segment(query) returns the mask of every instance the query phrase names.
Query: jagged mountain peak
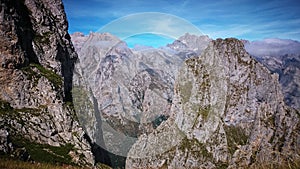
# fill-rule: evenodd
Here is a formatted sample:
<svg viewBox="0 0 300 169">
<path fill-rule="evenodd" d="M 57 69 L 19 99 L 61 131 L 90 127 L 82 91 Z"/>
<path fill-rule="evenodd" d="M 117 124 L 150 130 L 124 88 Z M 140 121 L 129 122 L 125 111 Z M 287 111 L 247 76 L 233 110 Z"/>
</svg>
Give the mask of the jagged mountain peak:
<svg viewBox="0 0 300 169">
<path fill-rule="evenodd" d="M 171 44 L 166 45 L 173 50 L 182 51 L 192 51 L 197 53 L 200 54 L 202 50 L 203 50 L 207 47 L 208 43 L 212 40 L 206 35 L 200 35 L 202 36 L 192 35 L 188 33 L 186 33 L 186 34 L 180 37 Z"/>
<path fill-rule="evenodd" d="M 109 33 L 105 33 L 91 32 L 87 35 L 82 34 L 84 33 L 78 32 L 74 32 L 76 33 L 71 34 L 71 38 L 77 52 L 79 53 L 84 45 L 87 46 L 93 46 L 97 45 L 103 47 L 103 48 L 107 48 L 112 47 L 118 44 L 123 42 L 117 37 Z"/>
<path fill-rule="evenodd" d="M 85 35 L 81 32 L 73 32 L 75 33 L 71 34 L 71 36 L 76 37 L 84 37 Z"/>
<path fill-rule="evenodd" d="M 192 43 L 187 41 L 193 41 L 201 39 L 210 40 L 209 36 L 207 35 L 199 35 L 199 36 L 187 33 L 184 34 L 184 35 L 178 38 L 178 40 L 182 41 L 184 43 Z"/>
<path fill-rule="evenodd" d="M 219 38 L 217 39 L 212 41 L 215 47 L 219 48 L 217 49 L 227 50 L 229 52 L 236 52 L 241 51 L 246 52 L 246 50 L 245 50 L 243 41 L 239 40 L 235 38 L 229 38 L 223 39 Z"/>
<path fill-rule="evenodd" d="M 191 58 L 185 61 L 175 82 L 174 95 L 170 118 L 149 135 L 140 137 L 130 150 L 126 163 L 126 168 L 243 168 L 271 163 L 279 159 L 284 161 L 288 157 L 297 159 L 300 146 L 296 139 L 300 137 L 298 130 L 300 126 L 299 119 L 296 111 L 285 106 L 278 81 L 278 76 L 270 74 L 268 70 L 256 61 L 245 51 L 243 42 L 230 38 L 225 40 L 219 39 L 213 40 L 203 52 L 200 57 Z"/>
<path fill-rule="evenodd" d="M 86 41 L 88 37 L 89 36 L 85 36 L 83 33 L 79 32 L 76 32 L 70 35 L 70 36 L 75 49 L 77 53 L 80 51 L 83 45 Z"/>
<path fill-rule="evenodd" d="M 87 41 L 90 42 L 104 41 L 108 41 L 119 42 L 120 40 L 119 38 L 109 33 L 97 33 L 91 32 L 88 37 Z"/>
</svg>

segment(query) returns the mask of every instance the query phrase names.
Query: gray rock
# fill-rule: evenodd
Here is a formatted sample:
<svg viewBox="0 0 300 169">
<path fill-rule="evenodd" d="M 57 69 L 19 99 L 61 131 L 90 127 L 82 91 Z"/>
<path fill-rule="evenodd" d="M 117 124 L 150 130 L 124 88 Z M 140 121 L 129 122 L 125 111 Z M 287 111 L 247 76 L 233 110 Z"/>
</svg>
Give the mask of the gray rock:
<svg viewBox="0 0 300 169">
<path fill-rule="evenodd" d="M 279 80 L 284 96 L 284 100 L 286 104 L 294 108 L 299 110 L 300 108 L 300 59 L 300 55 L 298 54 L 287 54 L 279 57 L 271 56 L 262 56 L 256 57 L 256 59 L 269 69 L 271 72 L 276 73 L 279 75 Z"/>
<path fill-rule="evenodd" d="M 250 56 L 245 50 L 242 42 L 234 39 L 218 39 L 210 43 L 201 56 L 186 60 L 180 71 L 175 83 L 174 94 L 170 118 L 150 134 L 141 136 L 129 151 L 126 163 L 126 168 L 218 168 L 222 167 L 229 168 L 243 168 L 253 166 L 259 166 L 263 164 L 272 164 L 276 165 L 295 160 L 299 160 L 300 140 L 299 125 L 299 112 L 286 106 L 283 101 L 283 97 L 278 80 L 278 75 L 272 74 L 264 67 Z"/>
<path fill-rule="evenodd" d="M 79 53 L 79 61 L 76 66 L 77 70 L 79 76 L 74 78 L 74 85 L 89 93 L 86 100 L 90 100 L 90 103 L 86 103 L 87 105 L 97 105 L 98 112 L 91 110 L 83 117 L 82 121 L 92 140 L 114 154 L 126 157 L 131 146 L 137 139 L 137 137 L 143 134 L 149 134 L 170 116 L 170 110 L 174 95 L 174 82 L 179 69 L 186 58 L 201 52 L 206 44 L 207 46 L 210 40 L 208 37 L 199 37 L 190 35 L 186 35 L 180 39 L 185 42 L 192 38 L 194 41 L 188 44 L 183 52 L 175 50 L 174 44 L 168 47 L 158 49 L 152 48 L 134 49 L 132 50 L 127 47 L 126 43 L 113 36 L 108 33 L 92 33 L 88 36 L 83 36 L 78 34 L 72 34 L 72 40 Z M 194 49 L 192 45 L 195 41 L 200 48 Z M 92 100 L 97 101 L 92 104 Z M 82 99 L 74 97 L 74 99 Z M 79 112 L 83 112 L 80 108 Z"/>
<path fill-rule="evenodd" d="M 67 33 L 68 25 L 61 0 L 30 0 L 20 1 L 0 0 L 0 17 L 0 64 L 0 86 L 1 90 L 0 95 L 0 116 L 1 146 L 0 151 L 25 160 L 36 160 L 45 159 L 49 156 L 55 156 L 54 160 L 64 163 L 75 163 L 81 165 L 94 165 L 94 159 L 90 145 L 86 139 L 82 137 L 84 132 L 77 119 L 72 104 L 71 96 L 73 69 L 77 56 L 71 43 L 69 34 Z M 37 154 L 43 154 L 44 158 L 38 157 Z M 56 151 L 59 147 L 61 151 Z"/>
<path fill-rule="evenodd" d="M 300 77 L 299 79 L 300 71 L 300 44 L 298 41 L 279 39 L 266 39 L 262 41 L 245 42 L 245 46 L 246 50 L 273 73 L 277 73 L 279 76 L 279 81 L 281 85 L 284 96 L 284 100 L 286 104 L 290 106 L 299 110 L 300 108 Z"/>
</svg>

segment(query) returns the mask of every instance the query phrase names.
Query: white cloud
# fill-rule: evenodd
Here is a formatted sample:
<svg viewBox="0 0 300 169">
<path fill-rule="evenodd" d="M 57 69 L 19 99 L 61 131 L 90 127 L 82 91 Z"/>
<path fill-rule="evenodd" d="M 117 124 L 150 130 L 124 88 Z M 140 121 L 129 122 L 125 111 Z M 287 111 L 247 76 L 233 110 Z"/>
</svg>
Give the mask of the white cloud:
<svg viewBox="0 0 300 169">
<path fill-rule="evenodd" d="M 287 54 L 300 54 L 300 42 L 292 40 L 284 39 L 271 38 L 269 39 L 265 39 L 261 41 L 255 41 L 245 44 L 245 47 L 248 52 L 252 55 L 257 56 L 281 56 Z"/>
<path fill-rule="evenodd" d="M 148 12 L 144 13 L 138 13 L 126 16 L 113 21 L 98 30 L 98 32 L 108 32 L 117 36 L 123 39 L 139 34 L 148 33 L 158 34 L 166 36 L 171 38 L 176 39 L 188 32 L 189 33 L 197 35 L 202 35 L 201 31 L 195 26 L 189 22 L 183 19 L 173 15 L 163 13 L 153 12 Z"/>
</svg>

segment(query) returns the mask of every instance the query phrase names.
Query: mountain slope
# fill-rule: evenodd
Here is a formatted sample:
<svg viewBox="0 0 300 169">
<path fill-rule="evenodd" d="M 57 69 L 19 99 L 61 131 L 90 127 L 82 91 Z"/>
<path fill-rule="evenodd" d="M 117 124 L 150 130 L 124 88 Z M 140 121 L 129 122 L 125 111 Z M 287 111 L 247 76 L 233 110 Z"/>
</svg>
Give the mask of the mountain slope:
<svg viewBox="0 0 300 169">
<path fill-rule="evenodd" d="M 0 64 L 0 86 L 1 90 L 0 95 L 0 140 L 1 144 L 0 148 L 1 154 L 8 154 L 11 156 L 25 160 L 31 160 L 45 162 L 53 162 L 86 165 L 93 165 L 94 159 L 90 145 L 83 130 L 78 123 L 72 104 L 72 98 L 71 94 L 74 63 L 78 57 L 71 43 L 69 34 L 67 33 L 68 25 L 61 0 L 29 0 L 21 1 L 1 0 L 0 13 Z"/>
<path fill-rule="evenodd" d="M 126 43 L 108 33 L 92 33 L 88 36 L 83 36 L 77 33 L 72 35 L 72 39 L 79 54 L 79 61 L 76 65 L 78 72 L 81 72 L 81 83 L 74 77 L 76 87 L 89 91 L 93 97 L 99 111 L 89 113 L 82 119 L 92 140 L 105 149 L 114 154 L 121 156 L 126 157 L 131 146 L 136 140 L 139 135 L 150 133 L 170 116 L 170 109 L 172 102 L 174 93 L 174 81 L 180 67 L 186 58 L 191 57 L 190 53 L 200 52 L 202 51 L 192 51 L 188 44 L 185 52 L 177 51 L 169 47 L 160 49 L 146 48 L 137 50 L 128 48 Z M 202 46 L 207 45 L 208 41 L 201 41 L 202 37 L 192 36 L 194 40 L 202 44 Z M 124 166 L 126 164 L 121 160 L 117 160 L 119 164 Z M 111 157 L 111 161 L 115 161 L 115 157 Z M 100 137 L 99 133 L 103 133 L 103 138 Z M 189 34 L 184 37 L 189 37 Z M 185 39 L 183 36 L 181 40 Z M 102 124 L 97 126 L 96 124 Z"/>
<path fill-rule="evenodd" d="M 300 146 L 299 142 L 300 134 L 299 112 L 286 106 L 283 101 L 277 76 L 270 73 L 267 69 L 250 57 L 244 49 L 242 42 L 234 39 L 217 39 L 211 43 L 201 56 L 186 60 L 175 82 L 175 93 L 171 110 L 171 117 L 150 134 L 141 136 L 129 151 L 125 168 L 236 168 L 253 166 L 265 163 L 283 163 L 287 160 L 292 164 L 294 159 L 299 159 Z"/>
<path fill-rule="evenodd" d="M 110 34 L 102 34 L 94 33 L 89 35 L 86 41 L 81 48 L 79 55 L 78 69 L 82 72 L 83 79 L 90 88 L 97 101 L 99 112 L 101 115 L 102 126 L 108 126 L 104 129 L 104 138 L 109 139 L 110 127 L 115 130 L 128 135 L 128 140 L 131 145 L 139 134 L 146 132 L 151 132 L 153 128 L 152 121 L 161 115 L 168 116 L 168 111 L 170 103 L 172 99 L 174 76 L 178 68 L 183 61 L 179 56 L 174 56 L 159 50 L 146 50 L 142 52 L 132 51 L 126 46 L 126 44 Z M 112 141 L 106 140 L 107 148 L 120 153 L 120 155 L 126 156 L 127 150 L 124 152 L 113 149 L 121 149 L 128 148 L 131 146 L 121 146 L 127 142 L 123 140 L 118 141 L 117 137 Z M 92 128 L 87 133 L 92 133 L 97 128 Z M 151 106 L 156 104 L 156 108 Z M 92 135 L 92 139 L 97 137 Z"/>
<path fill-rule="evenodd" d="M 280 39 L 266 39 L 262 41 L 246 42 L 245 45 L 246 50 L 273 73 L 279 73 L 279 81 L 281 85 L 284 96 L 284 100 L 286 104 L 290 106 L 299 110 L 300 108 L 300 48 L 300 43 L 296 41 Z"/>
</svg>

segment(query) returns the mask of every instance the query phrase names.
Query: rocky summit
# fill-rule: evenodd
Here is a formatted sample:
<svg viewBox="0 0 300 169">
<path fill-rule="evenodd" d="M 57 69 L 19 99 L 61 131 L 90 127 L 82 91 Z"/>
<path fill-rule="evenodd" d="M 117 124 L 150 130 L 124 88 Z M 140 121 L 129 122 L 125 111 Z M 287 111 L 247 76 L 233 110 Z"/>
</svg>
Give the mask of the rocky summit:
<svg viewBox="0 0 300 169">
<path fill-rule="evenodd" d="M 186 34 L 173 43 L 161 48 L 128 48 L 125 42 L 108 33 L 93 33 L 87 36 L 77 33 L 72 35 L 72 39 L 79 54 L 79 60 L 76 65 L 74 80 L 75 89 L 80 89 L 78 102 L 90 109 L 84 111 L 78 107 L 84 116 L 80 118 L 93 141 L 113 154 L 126 157 L 126 164 L 111 156 L 111 160 L 119 164 L 114 167 L 139 168 L 242 168 L 268 166 L 275 166 L 287 164 L 297 165 L 294 162 L 299 160 L 299 112 L 285 104 L 281 86 L 278 81 L 282 77 L 260 63 L 260 59 L 250 56 L 244 48 L 244 42 L 234 39 L 223 39 L 212 40 L 205 36 L 197 36 Z"/>
<path fill-rule="evenodd" d="M 65 163 L 69 164 L 90 165 L 94 165 L 94 158 L 91 150 L 91 146 L 82 127 L 79 124 L 73 107 L 71 93 L 74 64 L 77 59 L 77 55 L 74 50 L 67 31 L 68 27 L 63 5 L 61 0 L 0 0 L 0 15 L 0 98 L 0 149 L 1 155 L 6 155 L 24 160 L 43 162 Z"/>
<path fill-rule="evenodd" d="M 79 60 L 76 65 L 76 72 L 73 80 L 74 88 L 80 97 L 72 97 L 79 102 L 75 101 L 75 105 L 92 105 L 96 102 L 96 106 L 88 106 L 91 108 L 96 107 L 97 111 L 82 111 L 79 106 L 75 106 L 76 109 L 80 109 L 80 120 L 86 127 L 87 132 L 96 143 L 110 152 L 126 158 L 129 149 L 141 134 L 149 134 L 170 116 L 170 110 L 172 103 L 174 92 L 174 86 L 175 78 L 180 67 L 186 58 L 197 54 L 189 48 L 183 52 L 179 52 L 170 48 L 166 49 L 156 49 L 152 48 L 138 49 L 131 49 L 127 47 L 126 43 L 114 36 L 108 33 L 92 33 L 88 36 L 83 36 L 78 33 L 72 35 L 72 39 L 79 54 Z M 209 40 L 205 41 L 201 41 L 202 37 L 186 35 L 184 36 L 190 36 L 204 46 L 208 44 Z M 82 102 L 82 100 L 90 100 L 89 104 Z M 82 94 L 78 93 L 88 93 L 84 99 Z M 91 112 L 84 115 L 83 112 Z"/>
<path fill-rule="evenodd" d="M 276 166 L 286 163 L 292 164 L 299 159 L 300 142 L 299 112 L 285 105 L 279 83 L 277 74 L 271 74 L 269 70 L 255 60 L 245 51 L 243 43 L 235 39 L 218 39 L 211 42 L 199 57 L 187 59 L 180 70 L 175 82 L 173 103 L 171 109 L 171 114 L 167 121 L 163 122 L 155 131 L 148 135 L 142 135 L 129 151 L 126 163 L 126 168 L 245 168 L 271 165 Z"/>
</svg>

